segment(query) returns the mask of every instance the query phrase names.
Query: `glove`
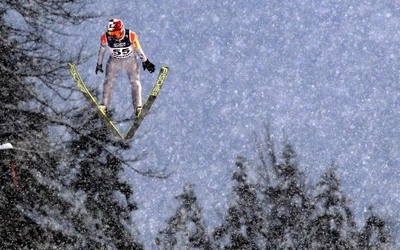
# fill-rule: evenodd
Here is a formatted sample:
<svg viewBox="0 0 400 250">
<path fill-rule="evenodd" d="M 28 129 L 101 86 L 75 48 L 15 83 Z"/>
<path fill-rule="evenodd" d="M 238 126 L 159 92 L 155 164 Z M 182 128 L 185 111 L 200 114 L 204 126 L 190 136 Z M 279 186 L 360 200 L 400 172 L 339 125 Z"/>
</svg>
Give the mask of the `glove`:
<svg viewBox="0 0 400 250">
<path fill-rule="evenodd" d="M 155 65 L 152 63 L 147 59 L 146 61 L 142 63 L 143 65 L 143 70 L 147 70 L 146 69 L 151 73 L 153 73 L 155 70 Z"/>
<path fill-rule="evenodd" d="M 95 72 L 95 74 L 97 74 L 99 70 L 102 74 L 103 73 L 102 64 L 97 64 Z"/>
</svg>

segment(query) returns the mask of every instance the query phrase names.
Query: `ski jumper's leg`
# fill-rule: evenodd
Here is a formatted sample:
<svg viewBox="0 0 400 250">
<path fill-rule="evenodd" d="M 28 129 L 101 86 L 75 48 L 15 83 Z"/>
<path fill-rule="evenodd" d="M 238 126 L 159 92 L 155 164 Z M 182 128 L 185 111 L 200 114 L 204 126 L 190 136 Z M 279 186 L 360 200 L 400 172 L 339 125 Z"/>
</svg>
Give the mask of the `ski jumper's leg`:
<svg viewBox="0 0 400 250">
<path fill-rule="evenodd" d="M 116 79 L 120 70 L 121 70 L 121 59 L 117 59 L 113 58 L 110 56 L 107 63 L 105 77 L 103 91 L 103 103 L 108 109 L 111 101 L 113 87 Z"/>
<path fill-rule="evenodd" d="M 127 73 L 128 76 L 130 81 L 131 89 L 132 102 L 134 109 L 135 111 L 137 107 L 142 106 L 142 96 L 141 94 L 142 90 L 140 80 L 140 70 L 138 60 L 133 56 L 124 60 L 124 68 Z"/>
</svg>

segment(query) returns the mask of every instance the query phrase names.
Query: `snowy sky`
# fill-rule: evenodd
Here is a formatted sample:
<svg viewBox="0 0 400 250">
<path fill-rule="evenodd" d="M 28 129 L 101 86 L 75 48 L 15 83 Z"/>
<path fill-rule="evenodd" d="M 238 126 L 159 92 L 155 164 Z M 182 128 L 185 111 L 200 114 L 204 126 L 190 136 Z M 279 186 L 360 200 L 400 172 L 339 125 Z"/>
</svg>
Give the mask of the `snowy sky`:
<svg viewBox="0 0 400 250">
<path fill-rule="evenodd" d="M 84 43 L 87 55 L 94 55 L 87 64 L 78 67 L 88 85 L 101 91 L 104 75 L 94 75 L 100 36 L 110 18 L 122 18 L 126 27 L 136 31 L 147 56 L 157 67 L 169 65 L 170 73 L 150 115 L 146 118 L 132 143 L 134 149 L 126 154 L 132 156 L 144 152 L 147 158 L 134 166 L 140 169 L 156 167 L 176 172 L 167 180 L 151 179 L 132 174 L 132 181 L 141 208 L 136 214 L 141 233 L 152 236 L 164 226 L 163 221 L 172 214 L 176 204 L 173 197 L 181 192 L 184 183 L 190 181 L 196 185 L 197 194 L 207 216 L 213 219 L 225 211 L 234 159 L 239 154 L 256 161 L 254 138 L 262 135 L 263 123 L 268 123 L 278 145 L 286 136 L 298 152 L 301 167 L 314 183 L 333 160 L 338 166 L 344 189 L 354 203 L 355 210 L 360 216 L 371 203 L 399 226 L 400 202 L 400 92 L 399 76 L 400 4 L 392 0 L 372 1 L 332 1 L 279 0 L 260 4 L 259 0 L 221 1 L 121 1 L 101 0 L 90 8 L 103 17 L 81 26 L 69 46 L 72 51 L 74 43 Z M 128 78 L 122 73 L 114 90 L 112 106 L 116 111 L 116 119 L 130 117 L 133 112 L 130 102 Z M 143 99 L 147 96 L 157 75 L 146 72 L 142 72 Z M 119 124 L 123 131 L 128 124 Z"/>
</svg>

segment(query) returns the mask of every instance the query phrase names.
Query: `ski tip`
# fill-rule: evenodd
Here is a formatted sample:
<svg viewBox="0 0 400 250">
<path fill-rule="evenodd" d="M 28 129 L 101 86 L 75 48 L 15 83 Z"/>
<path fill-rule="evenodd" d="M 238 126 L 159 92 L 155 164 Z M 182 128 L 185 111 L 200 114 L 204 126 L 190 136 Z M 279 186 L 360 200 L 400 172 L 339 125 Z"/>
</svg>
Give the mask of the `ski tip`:
<svg viewBox="0 0 400 250">
<path fill-rule="evenodd" d="M 76 68 L 75 64 L 71 63 L 73 62 L 67 62 L 67 64 L 70 69 L 71 70 L 77 69 Z"/>
</svg>

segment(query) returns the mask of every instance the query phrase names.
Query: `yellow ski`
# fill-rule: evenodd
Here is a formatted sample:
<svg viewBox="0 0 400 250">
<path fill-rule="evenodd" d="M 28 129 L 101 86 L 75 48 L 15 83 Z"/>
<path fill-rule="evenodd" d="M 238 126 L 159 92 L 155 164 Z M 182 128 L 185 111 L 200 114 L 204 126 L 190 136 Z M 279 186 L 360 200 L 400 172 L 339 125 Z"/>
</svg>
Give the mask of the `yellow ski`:
<svg viewBox="0 0 400 250">
<path fill-rule="evenodd" d="M 133 123 L 129 129 L 124 139 L 128 139 L 132 138 L 142 122 L 147 113 L 150 109 L 156 98 L 163 84 L 169 70 L 169 68 L 165 66 L 164 66 L 160 68 L 160 71 L 155 84 L 149 96 L 144 104 L 142 109 L 138 116 L 135 119 Z"/>
<path fill-rule="evenodd" d="M 68 63 L 69 69 L 70 67 L 70 72 L 75 82 L 80 90 L 90 103 L 92 103 L 95 108 L 99 114 L 103 119 L 103 120 L 107 126 L 108 127 L 113 131 L 116 136 L 122 139 L 124 139 L 124 137 L 113 122 L 106 114 L 103 110 L 101 110 L 98 103 L 94 97 L 83 82 L 83 81 L 76 69 L 75 65 L 71 63 Z"/>
</svg>

